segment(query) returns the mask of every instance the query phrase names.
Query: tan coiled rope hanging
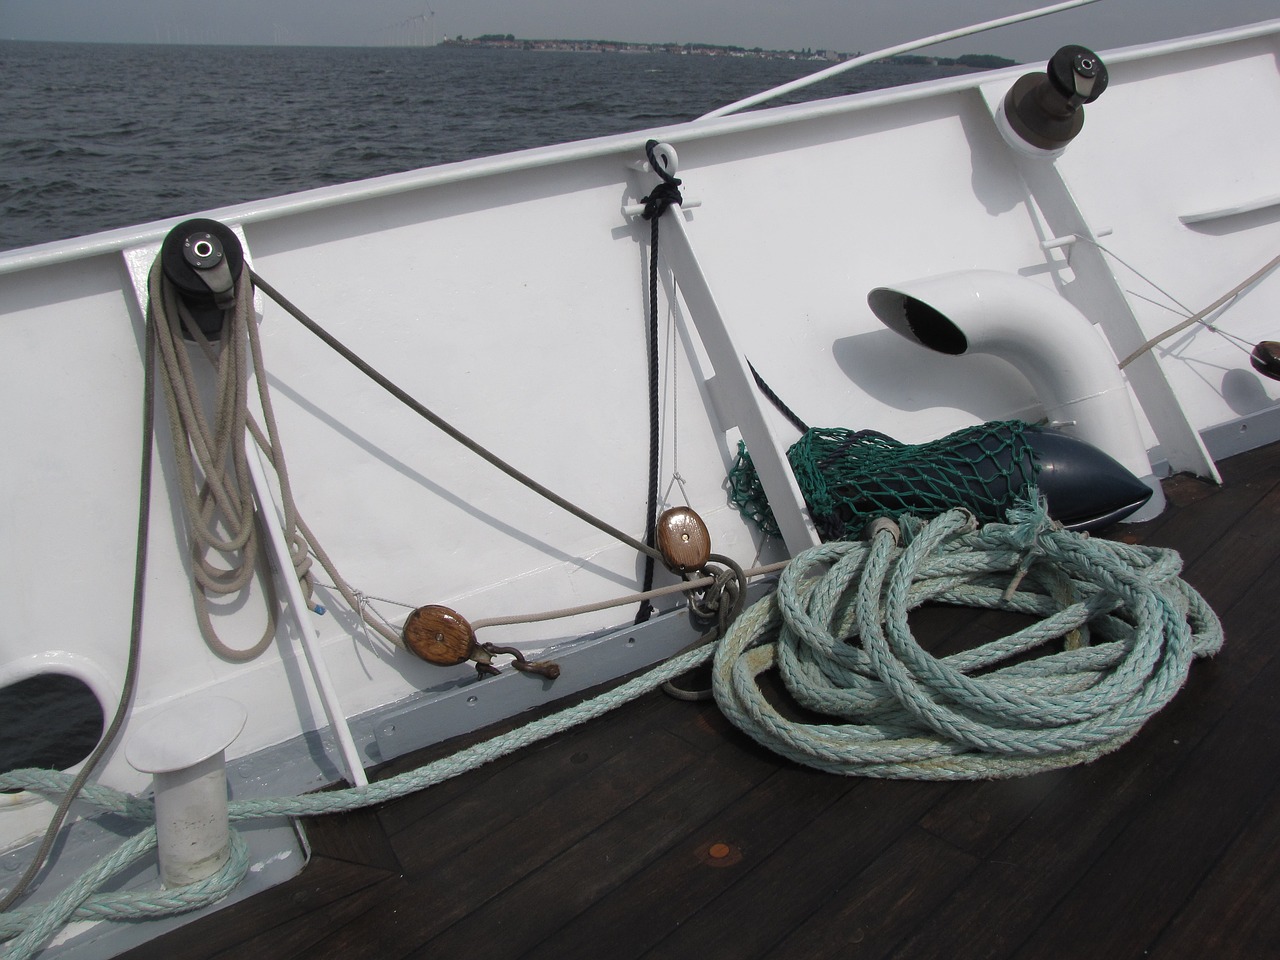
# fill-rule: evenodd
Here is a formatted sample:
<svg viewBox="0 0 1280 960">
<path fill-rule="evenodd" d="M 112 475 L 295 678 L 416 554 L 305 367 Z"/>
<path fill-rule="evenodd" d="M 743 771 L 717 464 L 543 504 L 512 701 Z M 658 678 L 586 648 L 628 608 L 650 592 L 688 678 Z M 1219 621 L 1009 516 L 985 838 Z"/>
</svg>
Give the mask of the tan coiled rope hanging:
<svg viewBox="0 0 1280 960">
<path fill-rule="evenodd" d="M 278 604 L 272 578 L 264 562 L 264 532 L 257 517 L 246 441 L 249 435 L 269 459 L 278 478 L 285 536 L 295 572 L 309 600 L 313 589 L 312 558 L 317 559 L 352 609 L 363 611 L 358 595 L 343 579 L 298 514 L 265 377 L 265 368 L 253 305 L 253 283 L 246 269 L 235 284 L 234 305 L 227 313 L 217 342 L 209 341 L 157 262 L 149 277 L 150 309 L 158 343 L 158 371 L 169 419 L 191 549 L 193 597 L 203 639 L 216 654 L 235 663 L 251 660 L 264 651 L 275 635 Z M 229 596 L 246 588 L 260 570 L 267 617 L 261 637 L 250 648 L 232 648 L 220 638 L 210 615 L 212 598 Z M 198 345 L 214 371 L 213 396 L 207 416 L 194 366 L 183 339 L 183 332 Z M 249 408 L 249 362 L 264 423 L 260 427 Z M 401 645 L 399 634 L 367 615 L 364 621 L 391 643 Z"/>
<path fill-rule="evenodd" d="M 210 598 L 235 595 L 247 587 L 262 564 L 264 538 L 255 511 L 244 440 L 248 415 L 248 328 L 252 327 L 252 288 L 245 273 L 236 285 L 234 309 L 227 311 L 218 342 L 210 343 L 165 275 L 158 257 L 149 277 L 150 309 L 158 340 L 159 377 L 166 406 L 191 550 L 193 597 L 201 633 L 209 647 L 226 660 L 241 662 L 257 657 L 270 643 L 275 633 L 277 604 L 271 576 L 260 576 L 266 595 L 266 623 L 260 639 L 248 649 L 232 648 L 221 639 L 210 618 Z M 214 394 L 209 417 L 206 413 L 196 372 L 183 339 L 184 328 L 205 355 L 214 371 Z M 266 401 L 258 364 L 258 393 Z"/>
</svg>

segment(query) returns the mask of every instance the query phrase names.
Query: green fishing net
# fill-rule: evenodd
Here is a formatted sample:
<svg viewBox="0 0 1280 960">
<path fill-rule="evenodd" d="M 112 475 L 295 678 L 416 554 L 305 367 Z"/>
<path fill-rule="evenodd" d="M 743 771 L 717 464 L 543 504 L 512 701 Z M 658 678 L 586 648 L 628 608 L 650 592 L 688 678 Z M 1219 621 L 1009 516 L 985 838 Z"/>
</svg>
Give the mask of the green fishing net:
<svg viewBox="0 0 1280 960">
<path fill-rule="evenodd" d="M 1004 519 L 1006 510 L 1034 483 L 1039 467 L 1025 433 L 1029 425 L 1020 421 L 997 421 L 966 428 L 934 441 L 909 445 L 872 430 L 853 431 L 845 428 L 810 428 L 788 451 L 788 460 L 819 533 L 825 541 L 859 537 L 868 520 L 878 516 L 896 517 L 908 513 L 927 518 L 958 506 L 966 507 L 982 522 Z M 728 476 L 730 502 L 765 532 L 777 536 L 780 532 L 745 444 L 740 442 L 736 460 Z"/>
</svg>

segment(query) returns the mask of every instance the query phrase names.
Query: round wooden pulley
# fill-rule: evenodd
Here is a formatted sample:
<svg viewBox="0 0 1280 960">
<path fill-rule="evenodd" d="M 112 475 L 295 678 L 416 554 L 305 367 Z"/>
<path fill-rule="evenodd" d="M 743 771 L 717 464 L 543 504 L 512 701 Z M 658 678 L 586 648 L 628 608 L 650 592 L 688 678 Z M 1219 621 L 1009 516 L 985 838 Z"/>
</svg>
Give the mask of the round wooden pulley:
<svg viewBox="0 0 1280 960">
<path fill-rule="evenodd" d="M 1274 380 L 1280 380 L 1280 342 L 1272 341 L 1262 341 L 1255 346 L 1251 354 L 1251 366 L 1262 375 Z"/>
<path fill-rule="evenodd" d="M 688 507 L 677 507 L 666 510 L 658 519 L 656 529 L 656 543 L 668 567 L 680 574 L 701 570 L 709 561 L 711 550 L 711 538 L 706 525 L 697 513 Z"/>
<path fill-rule="evenodd" d="M 474 657 L 477 647 L 475 634 L 469 622 L 455 611 L 442 605 L 427 605 L 415 609 L 409 616 L 401 633 L 407 648 L 420 658 L 436 665 L 449 666 L 460 664 Z"/>
</svg>

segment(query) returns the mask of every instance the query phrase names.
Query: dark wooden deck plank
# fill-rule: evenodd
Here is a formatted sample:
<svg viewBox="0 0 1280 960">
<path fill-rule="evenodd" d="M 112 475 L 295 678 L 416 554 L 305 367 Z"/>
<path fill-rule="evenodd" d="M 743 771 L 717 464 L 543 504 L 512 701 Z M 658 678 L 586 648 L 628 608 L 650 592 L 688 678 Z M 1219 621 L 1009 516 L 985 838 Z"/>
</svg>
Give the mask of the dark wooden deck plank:
<svg viewBox="0 0 1280 960">
<path fill-rule="evenodd" d="M 861 960 L 871 960 L 885 956 L 926 917 L 935 911 L 960 881 L 972 871 L 977 859 L 922 829 L 911 829 L 840 888 L 833 891 L 828 901 L 792 930 L 764 956 L 773 960 L 825 960 L 855 956 Z M 964 956 L 963 950 L 957 950 L 955 956 Z"/>
<path fill-rule="evenodd" d="M 1280 793 L 1274 792 L 1261 802 L 1259 813 L 1241 829 L 1236 838 L 1194 894 L 1160 936 L 1148 954 L 1156 960 L 1200 960 L 1207 957 L 1280 957 L 1280 911 L 1276 911 L 1277 893 L 1280 889 Z"/>
<path fill-rule="evenodd" d="M 1242 700 L 1269 707 L 1266 685 L 1254 682 L 1270 666 L 1274 674 L 1280 667 L 1264 631 L 1269 612 L 1255 598 L 1280 592 L 1280 546 L 1258 536 L 1252 520 L 1237 520 L 1215 503 L 1218 536 L 1187 569 L 1188 579 L 1197 586 L 1207 583 L 1229 607 L 1223 615 L 1228 644 L 1215 660 L 1195 664 L 1185 690 L 1125 748 L 1086 767 L 1058 774 L 1054 792 L 1018 827 L 990 851 L 989 858 L 953 895 L 935 921 L 905 942 L 896 956 L 918 958 L 951 956 L 956 942 L 971 944 L 980 956 L 1012 956 L 1027 943 L 1028 956 L 1127 955 L 1123 950 L 1091 952 L 1102 937 L 1074 940 L 1080 928 L 1062 924 L 1056 937 L 1034 940 L 1055 911 L 1073 912 L 1072 903 L 1088 901 L 1089 883 L 1105 884 L 1109 878 L 1138 890 L 1146 885 L 1147 860 L 1133 850 L 1131 856 L 1105 859 L 1109 875 L 1090 873 L 1119 836 L 1138 830 L 1151 814 L 1153 801 L 1177 790 L 1181 778 L 1204 786 L 1210 799 L 1225 791 L 1246 799 L 1268 792 L 1266 783 L 1222 778 L 1240 773 L 1236 766 L 1215 770 L 1214 765 L 1242 731 L 1235 724 L 1218 733 L 1218 726 Z M 1280 496 L 1268 480 L 1267 490 L 1239 491 L 1231 499 L 1247 501 L 1254 517 L 1272 513 Z M 1182 809 L 1185 830 L 1209 814 L 1202 805 Z M 1152 539 L 1176 538 L 1178 522 L 1174 517 Z M 1169 892 L 1175 909 L 1187 892 Z M 930 814 L 935 821 L 947 815 L 945 807 Z M 1040 778 L 1014 783 L 1015 790 Z M 1129 930 L 1127 914 L 1118 927 Z M 1144 932 L 1154 938 L 1160 927 Z"/>
<path fill-rule="evenodd" d="M 283 957 L 308 948 L 352 916 L 363 912 L 371 898 L 381 897 L 381 887 L 395 876 L 387 871 L 324 857 L 313 857 L 301 875 L 293 880 L 220 911 L 209 914 L 177 930 L 136 947 L 125 955 L 132 960 L 208 960 L 237 957 Z"/>
<path fill-rule="evenodd" d="M 611 958 L 633 958 L 648 952 L 674 929 L 719 898 L 757 865 L 765 862 L 807 824 L 821 821 L 826 812 L 854 786 L 856 782 L 795 769 L 778 770 L 775 763 L 771 775 L 746 793 L 686 831 L 685 835 L 625 882 L 601 892 L 596 901 L 525 954 L 531 958 L 594 957 L 607 944 Z M 710 775 L 723 776 L 720 767 L 740 764 L 728 753 Z M 720 843 L 727 848 L 723 857 L 712 856 L 712 847 Z"/>
<path fill-rule="evenodd" d="M 1196 511 L 1202 517 L 1201 522 L 1212 526 L 1214 534 L 1211 544 L 1201 552 L 1194 552 L 1186 547 L 1180 538 L 1169 541 L 1167 527 L 1148 542 L 1176 547 L 1183 556 L 1185 577 L 1216 610 L 1225 609 L 1253 591 L 1253 584 L 1277 560 L 1275 529 L 1280 518 L 1280 500 L 1275 483 L 1264 485 L 1255 481 L 1247 489 L 1228 490 Z M 1248 513 L 1233 519 L 1225 510 L 1228 499 L 1244 499 L 1247 495 Z"/>
<path fill-rule="evenodd" d="M 477 816 L 483 816 L 492 828 L 520 814 L 517 806 L 496 807 L 486 798 L 476 799 L 476 795 L 510 792 L 517 789 L 529 801 L 540 791 L 559 789 L 556 763 L 575 776 L 583 774 L 621 748 L 632 737 L 643 736 L 646 730 L 670 727 L 656 699 L 639 704 L 628 725 L 614 725 L 606 718 L 592 726 L 600 741 L 582 757 L 555 753 L 558 738 L 533 745 L 520 752 L 497 759 L 462 777 L 451 779 L 401 801 L 378 808 L 384 830 L 399 843 L 411 845 L 416 842 L 415 826 L 436 833 L 435 822 L 439 810 L 459 811 L 478 803 Z M 508 731 L 550 711 L 542 710 L 523 714 L 487 729 L 452 739 L 382 765 L 372 775 L 380 780 L 411 770 Z M 599 691 L 592 690 L 558 703 L 556 711 L 577 703 Z M 546 757 L 554 755 L 560 759 L 551 762 Z M 523 769 L 513 773 L 516 764 Z"/>
<path fill-rule="evenodd" d="M 130 957 L 300 957 L 387 960 L 457 954 L 530 958 L 745 957 L 1056 958 L 1153 955 L 1160 959 L 1280 956 L 1280 923 L 1271 907 L 1280 897 L 1280 725 L 1272 692 L 1280 683 L 1268 601 L 1280 594 L 1280 444 L 1225 462 L 1223 488 L 1182 476 L 1165 483 L 1171 509 L 1150 523 L 1120 529 L 1123 538 L 1175 547 L 1183 553 L 1187 577 L 1223 615 L 1228 644 L 1215 660 L 1195 664 L 1185 689 L 1129 745 L 1087 766 L 1013 781 L 943 784 L 857 780 L 816 773 L 771 756 L 729 725 L 713 707 L 650 696 L 584 728 L 360 817 L 316 821 L 309 830 L 317 857 L 297 880 L 133 951 Z M 987 614 L 922 611 L 913 622 L 943 650 L 978 643 L 1006 625 Z M 421 763 L 421 755 L 391 764 L 383 774 Z M 709 858 L 711 843 L 725 843 L 729 857 Z"/>
<path fill-rule="evenodd" d="M 561 789 L 526 807 L 519 793 L 490 796 L 494 809 L 517 809 L 522 815 L 492 830 L 483 818 L 459 821 L 446 809 L 438 817 L 440 843 L 396 844 L 409 884 L 378 905 L 375 937 L 366 936 L 366 924 L 357 925 L 330 938 L 316 957 L 394 959 L 413 955 L 420 946 L 472 912 L 485 910 L 492 900 L 631 805 L 645 800 L 658 785 L 689 772 L 698 755 L 687 745 L 666 733 L 659 732 L 632 742 L 593 769 L 564 783 Z M 569 737 L 555 751 L 557 763 L 581 753 Z M 460 850 L 449 841 L 458 835 L 466 841 Z"/>
<path fill-rule="evenodd" d="M 681 771 L 647 795 L 642 802 L 627 807 L 552 860 L 526 876 L 486 904 L 484 910 L 467 915 L 415 953 L 416 957 L 461 955 L 496 923 L 502 924 L 503 937 L 485 952 L 490 960 L 520 956 L 562 928 L 615 887 L 625 883 L 687 835 L 774 772 L 774 763 L 739 751 L 722 740 L 720 754 L 733 753 L 723 760 L 716 753 L 702 754 L 698 762 Z M 680 850 L 683 855 L 696 856 L 698 851 Z"/>
<path fill-rule="evenodd" d="M 404 882 L 400 877 L 387 877 L 380 882 L 326 904 L 322 910 L 315 910 L 282 922 L 231 948 L 213 955 L 210 960 L 239 960 L 243 958 L 270 958 L 282 960 L 302 959 L 314 956 L 327 939 L 357 918 L 365 915 Z M 169 957 L 188 957 L 186 953 L 173 953 Z"/>
<path fill-rule="evenodd" d="M 375 809 L 365 809 L 346 814 L 308 818 L 305 826 L 306 836 L 313 857 L 319 856 L 377 868 L 398 874 L 402 871 L 402 865 Z"/>
<path fill-rule="evenodd" d="M 760 956 L 830 902 L 833 892 L 842 888 L 914 826 L 923 814 L 952 788 L 948 784 L 854 780 L 853 786 L 817 817 L 800 825 L 789 840 L 758 860 L 746 863 L 740 878 L 705 908 L 675 927 L 643 956 L 669 958 L 698 958 L 726 955 L 726 931 L 732 931 L 732 956 L 744 958 Z M 787 809 L 776 809 L 771 815 L 784 820 L 789 816 Z M 754 835 L 747 833 L 743 843 L 749 843 Z"/>
<path fill-rule="evenodd" d="M 413 873 L 422 855 L 434 862 L 458 856 L 472 848 L 474 834 L 481 830 L 489 834 L 506 829 L 528 829 L 518 825 L 539 805 L 557 806 L 555 798 L 569 783 L 590 778 L 613 759 L 662 732 L 660 710 L 655 698 L 640 704 L 628 714 L 634 723 L 619 723 L 613 716 L 601 719 L 589 744 L 581 743 L 571 749 L 566 746 L 573 733 L 525 750 L 518 764 L 506 764 L 491 772 L 487 767 L 440 785 L 446 788 L 433 797 L 435 787 L 384 807 L 379 814 L 395 848 L 407 851 L 406 868 Z"/>
<path fill-rule="evenodd" d="M 1020 823 L 1035 812 L 1069 775 L 1067 771 L 1053 771 L 1012 781 L 985 781 L 968 784 L 952 793 L 927 813 L 919 822 L 922 828 L 959 849 L 980 857 L 988 856 Z"/>
<path fill-rule="evenodd" d="M 1274 459 L 1261 457 L 1245 466 L 1233 460 L 1225 469 L 1231 486 L 1220 488 L 1187 475 L 1169 482 L 1171 508 L 1154 521 L 1130 528 L 1124 539 L 1164 546 L 1176 545 L 1184 559 L 1184 574 L 1199 589 L 1208 585 L 1233 605 L 1254 592 L 1280 588 L 1264 580 L 1280 556 L 1280 552 L 1268 548 L 1252 559 L 1235 557 L 1241 531 L 1254 541 L 1252 530 L 1258 515 L 1274 508 L 1276 485 L 1263 468 Z M 923 822 L 924 827 L 973 852 L 985 851 L 991 842 L 1002 838 L 1001 831 L 1020 816 L 1028 815 L 1066 772 L 1056 772 L 1013 782 L 996 782 L 958 793 L 930 812 Z M 1228 643 L 1217 664 L 1197 664 L 1196 673 L 1221 672 L 1244 644 L 1252 650 L 1259 625 L 1237 619 L 1227 623 Z M 1212 503 L 1198 507 L 1194 514 L 1176 508 L 1202 503 L 1212 497 Z M 1226 535 L 1236 523 L 1240 525 L 1235 538 Z"/>
<path fill-rule="evenodd" d="M 1238 710 L 1215 727 L 1151 804 L 1146 804 L 1082 874 L 1014 956 L 1019 958 L 1064 957 L 1067 944 L 1087 944 L 1092 956 L 1141 956 L 1158 937 L 1221 855 L 1258 811 L 1262 800 L 1273 792 L 1280 770 L 1280 718 L 1274 711 Z M 1271 685 L 1280 682 L 1280 669 L 1270 669 L 1258 679 Z"/>
<path fill-rule="evenodd" d="M 1223 538 L 1224 527 L 1240 521 L 1273 490 L 1280 475 L 1280 443 L 1218 464 L 1224 481 L 1222 486 L 1187 475 L 1179 475 L 1164 481 L 1164 487 L 1169 508 L 1151 522 L 1116 527 L 1109 535 L 1130 542 L 1140 541 L 1175 547 L 1189 562 L 1198 558 Z"/>
<path fill-rule="evenodd" d="M 1141 804 L 1141 811 L 1093 863 L 1020 952 L 1019 957 L 1051 956 L 1065 937 L 1083 937 L 1107 956 L 1139 951 L 1154 941 L 1268 796 L 1273 793 L 1280 773 L 1280 716 L 1267 692 L 1280 688 L 1280 659 L 1271 651 L 1270 617 L 1264 607 L 1254 603 L 1232 607 L 1223 620 L 1235 644 L 1220 656 L 1233 658 L 1234 675 L 1249 680 L 1239 696 L 1232 696 L 1225 716 L 1210 727 L 1160 793 Z M 1280 565 L 1272 565 L 1252 589 L 1268 596 L 1280 591 Z M 1142 895 L 1134 897 L 1132 865 L 1143 863 Z M 1215 682 L 1206 696 L 1218 698 L 1227 692 Z M 1187 744 L 1185 737 L 1174 737 L 1178 747 Z"/>
</svg>

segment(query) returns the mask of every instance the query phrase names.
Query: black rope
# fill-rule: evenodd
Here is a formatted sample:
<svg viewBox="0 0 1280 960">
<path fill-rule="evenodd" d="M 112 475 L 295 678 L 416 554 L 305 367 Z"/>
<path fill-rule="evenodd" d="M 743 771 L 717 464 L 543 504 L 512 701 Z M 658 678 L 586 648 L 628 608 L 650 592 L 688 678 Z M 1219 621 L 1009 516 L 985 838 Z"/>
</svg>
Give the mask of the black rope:
<svg viewBox="0 0 1280 960">
<path fill-rule="evenodd" d="M 649 286 L 648 349 L 649 449 L 648 493 L 645 540 L 646 546 L 655 547 L 659 480 L 660 437 L 658 323 L 658 266 L 659 220 L 669 207 L 682 201 L 679 187 L 681 180 L 669 173 L 658 159 L 655 150 L 660 141 L 648 140 L 645 148 L 650 167 L 662 179 L 641 202 L 646 206 L 641 216 L 651 223 Z M 646 557 L 642 590 L 646 592 L 652 589 L 655 570 L 655 557 L 649 553 Z M 655 608 L 649 600 L 641 601 L 635 620 L 636 624 L 647 622 Z"/>
<path fill-rule="evenodd" d="M 692 623 L 699 626 L 711 625 L 710 631 L 700 639 L 699 644 L 722 638 L 743 610 L 747 595 L 747 576 L 741 566 L 729 557 L 712 553 L 708 558 L 709 562 L 699 573 L 715 575 L 716 582 L 697 595 L 690 595 L 688 605 Z M 709 683 L 709 670 L 705 665 L 685 675 L 707 685 L 696 688 L 678 686 L 674 680 L 665 682 L 661 688 L 670 696 L 684 701 L 705 701 L 713 698 L 713 692 Z M 716 571 L 710 566 L 714 563 L 724 566 L 723 571 Z"/>
<path fill-rule="evenodd" d="M 251 271 L 252 282 L 306 328 L 358 370 L 428 422 L 501 471 L 559 507 L 633 548 L 653 558 L 661 559 L 661 553 L 655 548 L 641 542 L 562 497 L 506 462 L 430 410 L 374 368 L 321 327 L 305 313 L 258 275 Z"/>
<path fill-rule="evenodd" d="M 661 179 L 659 184 L 652 188 L 649 194 L 640 200 L 646 206 L 641 215 L 644 219 L 654 222 L 653 235 L 656 239 L 657 229 L 656 222 L 671 205 L 682 203 L 682 197 L 678 188 L 683 182 L 666 170 L 664 165 L 657 157 L 655 150 L 660 141 L 651 139 L 645 144 L 646 155 L 651 168 Z M 656 252 L 656 245 L 650 255 Z"/>
<path fill-rule="evenodd" d="M 748 367 L 758 387 L 766 397 L 785 418 L 803 434 L 808 432 L 809 428 L 781 399 L 768 385 L 748 360 Z"/>
</svg>

